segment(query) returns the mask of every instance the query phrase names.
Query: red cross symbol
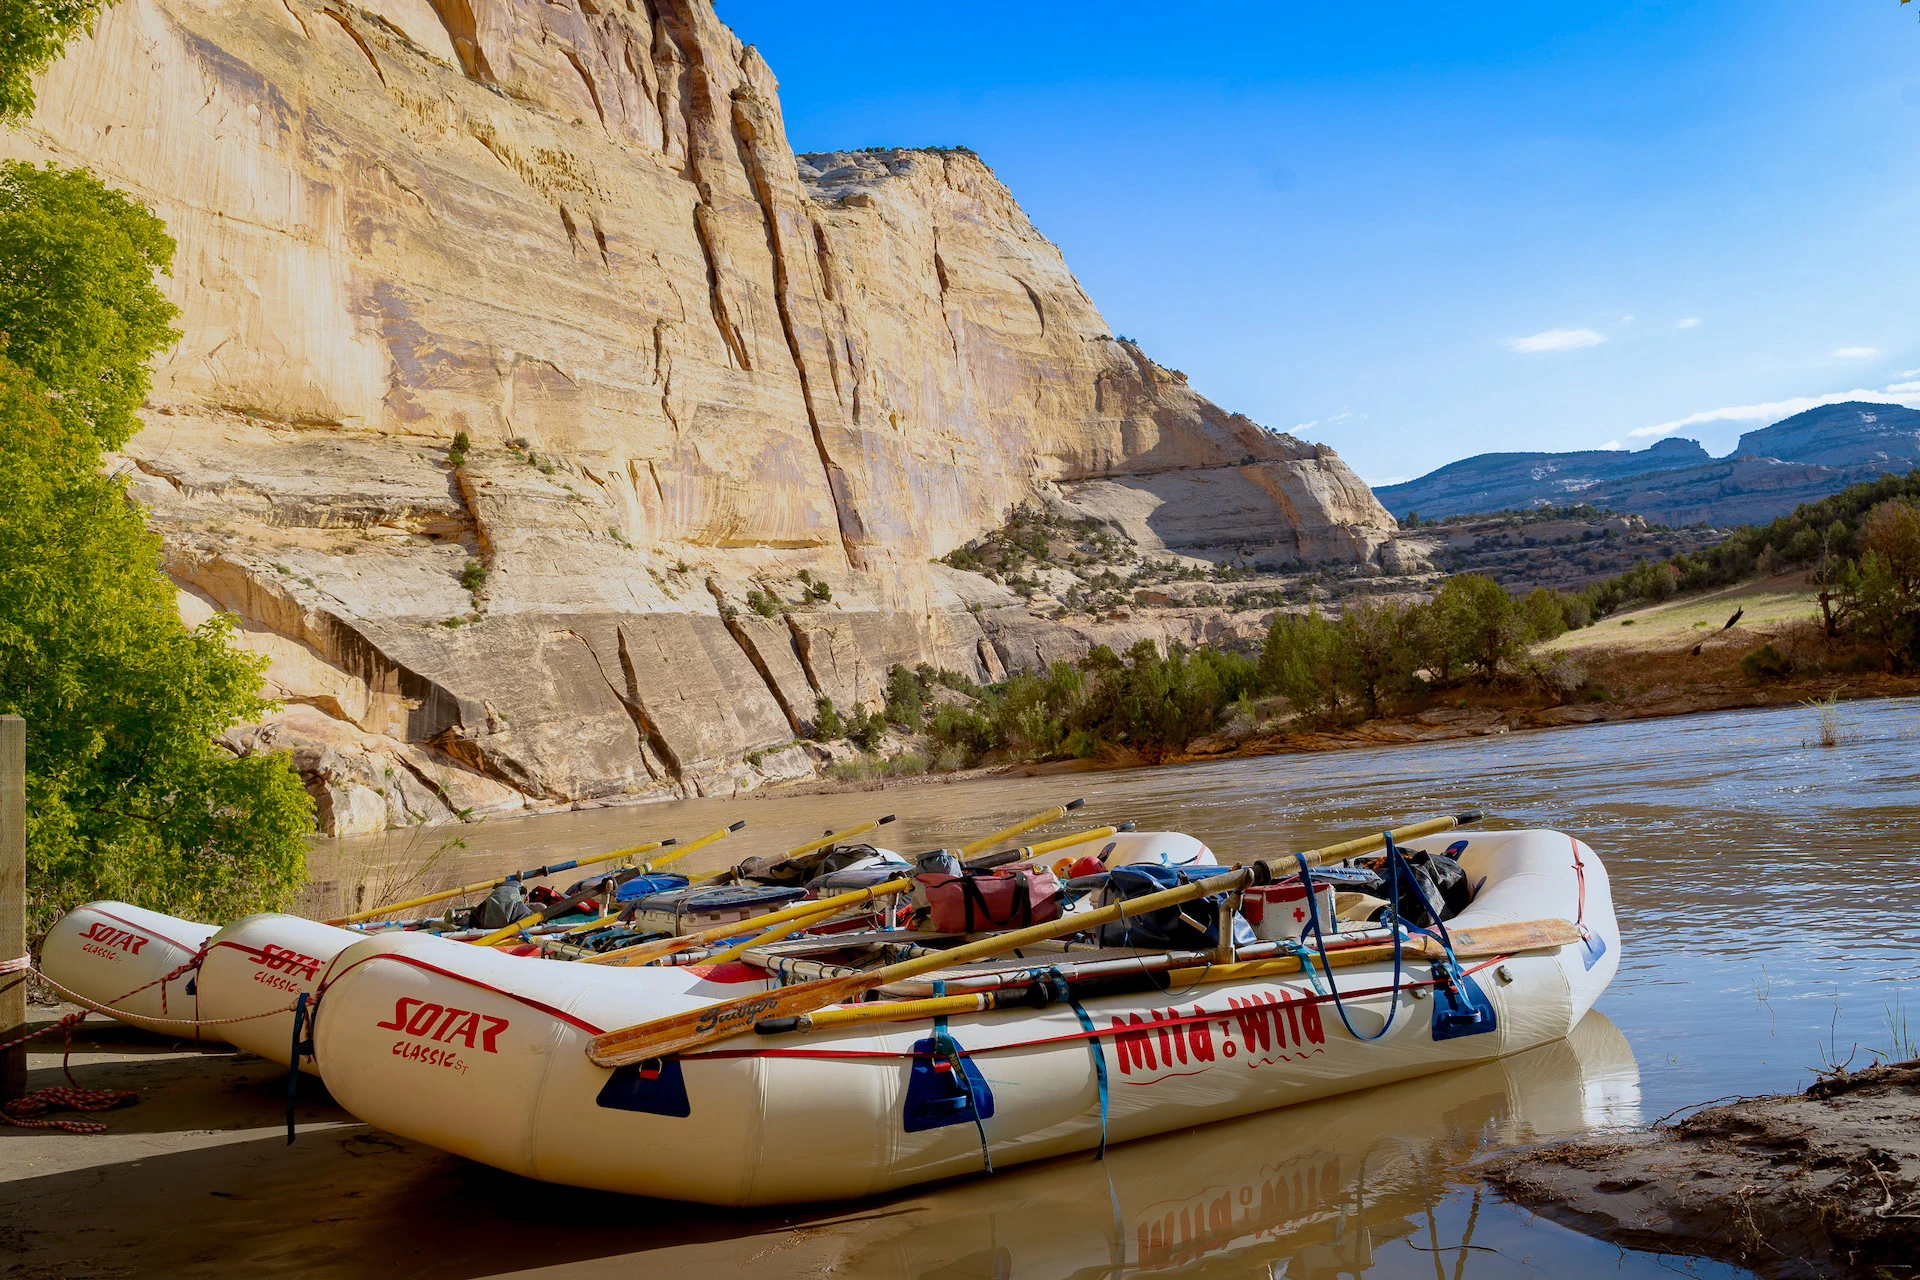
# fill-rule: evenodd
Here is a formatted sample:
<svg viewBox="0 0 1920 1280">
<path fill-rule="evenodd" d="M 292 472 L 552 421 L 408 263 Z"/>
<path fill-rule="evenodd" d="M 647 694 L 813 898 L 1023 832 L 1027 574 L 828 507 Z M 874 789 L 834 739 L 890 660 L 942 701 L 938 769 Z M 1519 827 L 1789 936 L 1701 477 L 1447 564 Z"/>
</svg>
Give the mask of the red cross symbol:
<svg viewBox="0 0 1920 1280">
<path fill-rule="evenodd" d="M 1306 918 L 1306 912 L 1302 909 L 1296 908 L 1294 915 L 1296 923 L 1303 922 Z"/>
</svg>

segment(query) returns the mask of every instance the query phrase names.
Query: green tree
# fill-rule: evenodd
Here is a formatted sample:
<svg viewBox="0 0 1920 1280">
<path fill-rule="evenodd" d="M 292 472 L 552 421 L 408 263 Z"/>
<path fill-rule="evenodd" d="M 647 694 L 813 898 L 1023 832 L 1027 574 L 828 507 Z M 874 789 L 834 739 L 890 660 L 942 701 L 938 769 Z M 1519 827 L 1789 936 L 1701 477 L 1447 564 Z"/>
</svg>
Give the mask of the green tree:
<svg viewBox="0 0 1920 1280">
<path fill-rule="evenodd" d="M 227 727 L 268 709 L 258 694 L 265 662 L 230 647 L 232 620 L 224 614 L 190 631 L 180 624 L 172 586 L 159 571 L 159 545 L 118 481 L 102 474 L 96 440 L 62 416 L 26 372 L 0 358 L 0 617 L 0 710 L 28 719 L 29 909 L 33 932 L 42 932 L 59 909 L 89 898 L 117 898 L 177 913 L 216 919 L 284 904 L 304 878 L 304 840 L 312 825 L 312 803 L 284 755 L 236 756 L 214 744 Z"/>
<path fill-rule="evenodd" d="M 847 732 L 847 725 L 836 709 L 830 697 L 821 696 L 816 699 L 816 709 L 813 730 L 815 740 L 824 742 L 834 740 L 845 736 Z"/>
<path fill-rule="evenodd" d="M 1493 579 L 1477 574 L 1460 574 L 1446 581 L 1432 604 L 1450 631 L 1455 650 L 1467 663 L 1477 668 L 1482 681 L 1491 683 L 1518 654 L 1521 644 L 1521 617 L 1513 598 Z"/>
<path fill-rule="evenodd" d="M 104 6 L 103 0 L 0 0 L 0 32 L 6 35 L 0 43 L 0 122 L 26 115 L 35 105 L 31 79 L 60 56 L 67 41 L 76 34 L 90 31 L 94 18 Z"/>
<path fill-rule="evenodd" d="M 1287 698 L 1297 716 L 1308 722 L 1339 717 L 1339 645 L 1333 624 L 1315 610 L 1304 615 L 1278 614 L 1270 626 L 1258 665 L 1258 683 L 1263 692 Z"/>
<path fill-rule="evenodd" d="M 1538 643 L 1554 639 L 1566 632 L 1570 626 L 1567 609 L 1560 594 L 1544 587 L 1537 587 L 1520 602 L 1522 638 L 1526 643 Z"/>
<path fill-rule="evenodd" d="M 925 692 L 920 678 L 902 664 L 894 664 L 889 671 L 885 705 L 886 718 L 911 733 L 919 733 L 923 727 L 925 715 Z"/>
<path fill-rule="evenodd" d="M 4 161 L 0 166 L 0 354 L 32 375 L 46 391 L 57 412 L 70 423 L 87 428 L 103 448 L 118 448 L 140 426 L 135 414 L 149 390 L 151 357 L 180 337 L 169 325 L 178 312 L 154 285 L 154 274 L 169 274 L 175 245 L 158 217 L 86 172 Z"/>
<path fill-rule="evenodd" d="M 1358 600 L 1349 604 L 1333 628 L 1340 684 L 1355 697 L 1368 719 L 1380 716 L 1384 701 L 1404 691 L 1412 678 L 1416 661 L 1416 648 L 1410 643 L 1407 609 L 1392 602 Z"/>
</svg>

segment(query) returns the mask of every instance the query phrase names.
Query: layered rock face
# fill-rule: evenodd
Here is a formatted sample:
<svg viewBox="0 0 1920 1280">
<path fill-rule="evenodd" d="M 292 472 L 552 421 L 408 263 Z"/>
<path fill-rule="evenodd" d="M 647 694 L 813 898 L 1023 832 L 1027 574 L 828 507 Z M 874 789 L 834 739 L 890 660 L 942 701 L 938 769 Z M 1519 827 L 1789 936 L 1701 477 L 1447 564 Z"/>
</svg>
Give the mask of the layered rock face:
<svg viewBox="0 0 1920 1280">
<path fill-rule="evenodd" d="M 972 154 L 907 150 L 795 157 L 787 147 L 773 73 L 698 0 L 382 0 L 365 6 L 304 0 L 123 0 L 42 79 L 34 118 L 0 140 L 4 154 L 84 165 L 154 208 L 180 243 L 171 283 L 185 338 L 159 365 L 145 429 L 125 451 L 190 616 L 233 611 L 291 711 L 244 739 L 295 747 L 335 830 L 540 805 L 726 790 L 810 769 L 798 749 L 818 696 L 873 704 L 890 663 L 928 661 L 983 679 L 1090 643 L 1081 630 L 1037 644 L 1010 593 L 929 562 L 1034 499 L 1066 503 L 1180 554 L 1366 562 L 1394 523 L 1337 456 L 1219 409 L 1133 346 L 1117 343 L 1060 256 Z M 739 609 L 749 591 L 767 591 L 785 607 L 768 618 Z M 802 569 L 832 593 L 803 603 Z"/>
</svg>

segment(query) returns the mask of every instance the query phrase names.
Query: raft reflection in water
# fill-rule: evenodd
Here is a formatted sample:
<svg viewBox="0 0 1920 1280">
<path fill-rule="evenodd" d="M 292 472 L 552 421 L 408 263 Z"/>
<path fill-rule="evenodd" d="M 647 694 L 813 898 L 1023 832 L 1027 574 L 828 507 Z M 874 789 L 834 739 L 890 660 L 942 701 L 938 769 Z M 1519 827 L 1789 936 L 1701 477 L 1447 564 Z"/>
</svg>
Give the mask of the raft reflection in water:
<svg viewBox="0 0 1920 1280">
<path fill-rule="evenodd" d="M 924 1223 L 851 1257 L 842 1273 L 954 1280 L 1040 1275 L 1258 1274 L 1263 1269 L 1292 1278 L 1352 1276 L 1371 1268 L 1374 1247 L 1426 1230 L 1423 1216 L 1455 1187 L 1478 1181 L 1468 1165 L 1497 1149 L 1639 1121 L 1639 1071 L 1624 1035 L 1602 1014 L 1590 1011 L 1567 1039 L 1481 1065 L 1113 1147 L 1103 1163 L 1079 1155 L 956 1185 L 887 1206 L 889 1215 Z"/>
</svg>

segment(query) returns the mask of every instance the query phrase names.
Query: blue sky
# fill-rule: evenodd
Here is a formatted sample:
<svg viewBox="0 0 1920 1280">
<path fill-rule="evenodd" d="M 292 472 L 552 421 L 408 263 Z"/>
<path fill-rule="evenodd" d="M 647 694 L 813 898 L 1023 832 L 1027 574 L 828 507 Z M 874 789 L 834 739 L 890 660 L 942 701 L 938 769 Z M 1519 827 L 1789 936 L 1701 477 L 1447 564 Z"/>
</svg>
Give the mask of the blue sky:
<svg viewBox="0 0 1920 1280">
<path fill-rule="evenodd" d="M 1335 447 L 1370 481 L 1404 478 L 1483 450 L 1636 447 L 1678 433 L 1725 453 L 1739 434 L 1819 400 L 1861 392 L 1920 405 L 1920 21 L 1894 0 L 1732 0 L 1376 6 L 1249 2 L 956 4 L 718 0 L 720 15 L 774 67 L 796 150 L 965 143 L 992 165 L 1067 259 L 1110 323 L 1222 405 Z"/>
</svg>

